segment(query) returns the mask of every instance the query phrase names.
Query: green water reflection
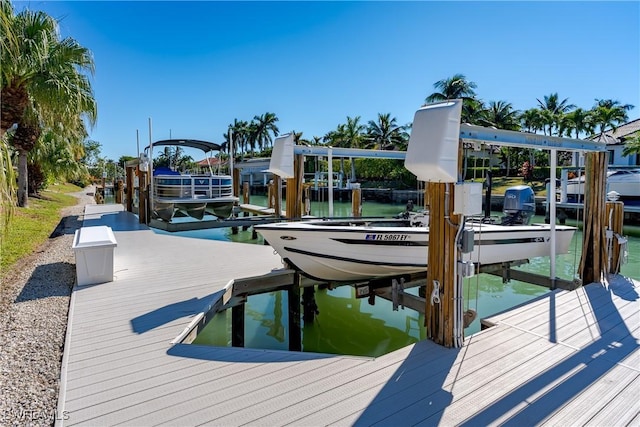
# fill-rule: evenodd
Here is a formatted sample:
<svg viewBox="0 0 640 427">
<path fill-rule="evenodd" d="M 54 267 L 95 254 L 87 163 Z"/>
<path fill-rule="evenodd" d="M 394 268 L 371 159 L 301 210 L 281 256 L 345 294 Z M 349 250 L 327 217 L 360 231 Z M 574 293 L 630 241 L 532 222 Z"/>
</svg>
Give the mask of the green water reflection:
<svg viewBox="0 0 640 427">
<path fill-rule="evenodd" d="M 372 307 L 366 299 L 355 299 L 353 287 L 343 286 L 332 290 L 317 290 L 316 300 L 320 313 L 313 324 L 303 325 L 303 351 L 371 356 L 378 356 L 425 338 L 424 317 L 409 309 L 392 311 L 392 303 L 377 297 Z M 480 319 L 511 308 L 549 292 L 546 288 L 516 281 L 505 283 L 498 277 L 483 274 L 464 280 L 464 309 L 477 310 L 478 317 L 465 331 L 466 337 L 480 330 Z M 286 292 L 272 292 L 249 297 L 245 310 L 245 347 L 288 350 L 288 304 Z M 198 336 L 196 343 L 220 346 L 231 346 L 231 320 L 230 311 L 217 315 Z M 581 253 L 582 234 L 579 230 L 574 237 L 568 254 L 558 255 L 556 262 L 556 273 L 559 278 L 572 280 L 576 275 Z M 240 231 L 234 236 L 229 228 L 178 233 L 185 236 L 209 239 L 262 244 L 262 239 L 252 240 L 252 230 Z M 640 278 L 640 237 L 630 237 L 628 263 L 622 267 L 622 274 L 636 279 Z M 402 211 L 405 206 L 363 202 L 363 216 L 392 216 Z M 536 258 L 519 269 L 545 275 L 549 275 L 550 263 L 549 258 Z M 335 202 L 334 207 L 334 216 L 349 216 L 351 207 L 350 202 Z M 312 213 L 318 216 L 328 215 L 327 206 L 313 202 Z M 252 196 L 252 204 L 264 203 L 264 199 Z M 625 228 L 626 233 L 630 230 L 638 236 L 638 227 Z M 543 222 L 544 218 L 535 216 L 534 222 Z M 569 220 L 568 225 L 576 225 Z"/>
</svg>

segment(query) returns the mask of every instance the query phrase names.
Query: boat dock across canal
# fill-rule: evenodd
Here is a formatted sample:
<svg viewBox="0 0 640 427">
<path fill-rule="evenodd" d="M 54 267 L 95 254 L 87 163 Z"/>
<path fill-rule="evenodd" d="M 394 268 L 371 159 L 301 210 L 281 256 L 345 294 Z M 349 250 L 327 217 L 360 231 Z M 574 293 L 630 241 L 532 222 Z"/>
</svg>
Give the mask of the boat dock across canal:
<svg viewBox="0 0 640 427">
<path fill-rule="evenodd" d="M 616 276 L 609 285 L 591 284 L 572 291 L 554 290 L 534 301 L 482 321 L 493 326 L 465 339 L 463 348 L 449 349 L 425 340 L 377 358 L 172 343 L 200 312 L 221 296 L 229 280 L 265 274 L 282 267 L 279 256 L 268 246 L 195 239 L 155 233 L 116 205 L 88 205 L 83 226 L 111 226 L 118 244 L 114 251 L 114 281 L 73 288 L 62 368 L 59 402 L 57 425 L 202 425 L 406 425 L 640 425 L 640 282 Z"/>
</svg>

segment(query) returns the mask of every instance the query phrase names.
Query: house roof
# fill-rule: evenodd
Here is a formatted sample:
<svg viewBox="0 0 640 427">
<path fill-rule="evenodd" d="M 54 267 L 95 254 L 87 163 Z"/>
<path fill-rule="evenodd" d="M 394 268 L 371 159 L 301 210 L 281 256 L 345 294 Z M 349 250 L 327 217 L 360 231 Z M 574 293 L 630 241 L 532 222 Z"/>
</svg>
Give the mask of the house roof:
<svg viewBox="0 0 640 427">
<path fill-rule="evenodd" d="M 625 139 L 629 137 L 640 130 L 640 118 L 638 118 L 622 125 L 617 127 L 614 131 L 608 131 L 601 135 L 596 135 L 588 138 L 595 141 L 604 142 L 607 144 L 623 144 Z"/>
<path fill-rule="evenodd" d="M 209 159 L 211 166 L 217 165 L 220 163 L 221 163 L 219 158 L 215 157 L 213 157 Z M 197 165 L 202 167 L 206 167 L 209 163 L 208 163 L 206 158 L 196 162 Z M 225 164 L 227 162 L 222 162 L 222 164 Z"/>
</svg>

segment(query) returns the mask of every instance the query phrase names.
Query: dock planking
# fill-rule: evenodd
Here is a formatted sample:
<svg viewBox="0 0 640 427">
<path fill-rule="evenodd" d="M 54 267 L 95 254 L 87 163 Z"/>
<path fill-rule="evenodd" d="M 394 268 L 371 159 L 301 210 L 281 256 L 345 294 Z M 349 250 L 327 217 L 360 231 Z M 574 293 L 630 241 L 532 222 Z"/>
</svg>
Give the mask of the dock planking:
<svg viewBox="0 0 640 427">
<path fill-rule="evenodd" d="M 466 338 L 462 349 L 446 349 L 426 340 L 376 358 L 236 348 L 224 348 L 171 343 L 206 306 L 222 295 L 229 280 L 262 275 L 282 267 L 279 257 L 267 246 L 200 240 L 155 233 L 138 224 L 136 217 L 110 205 L 87 206 L 84 225 L 110 225 L 119 243 L 114 253 L 114 282 L 73 289 L 62 370 L 59 409 L 69 416 L 56 425 L 318 425 L 499 425 L 576 425 L 631 424 L 640 419 L 640 350 L 640 309 L 638 282 L 617 276 L 608 286 L 592 284 L 573 291 L 555 290 L 531 302 L 485 320 L 495 326 Z"/>
</svg>

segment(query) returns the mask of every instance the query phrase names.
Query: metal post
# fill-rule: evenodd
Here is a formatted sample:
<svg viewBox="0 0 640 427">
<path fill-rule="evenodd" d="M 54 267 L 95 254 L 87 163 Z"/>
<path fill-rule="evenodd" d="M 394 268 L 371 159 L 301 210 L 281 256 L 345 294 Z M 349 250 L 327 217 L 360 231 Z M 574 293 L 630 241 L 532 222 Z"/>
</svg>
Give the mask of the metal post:
<svg viewBox="0 0 640 427">
<path fill-rule="evenodd" d="M 150 117 L 148 122 L 149 130 L 149 138 L 150 146 L 148 167 L 149 185 L 149 193 L 148 197 L 149 203 L 149 211 L 153 216 L 154 206 L 154 202 L 153 197 L 154 193 L 153 174 L 153 153 L 152 130 L 152 120 Z"/>
<path fill-rule="evenodd" d="M 550 228 L 550 278 L 552 285 L 552 289 L 555 289 L 556 269 L 556 200 L 555 192 L 556 186 L 557 151 L 557 149 L 550 149 L 550 188 L 549 192 L 551 193 L 549 198 Z"/>
<path fill-rule="evenodd" d="M 329 147 L 327 152 L 328 156 L 328 194 L 329 208 L 328 213 L 329 211 L 329 217 L 333 217 L 333 172 L 332 159 L 333 161 L 332 152 L 332 147 Z"/>
</svg>

